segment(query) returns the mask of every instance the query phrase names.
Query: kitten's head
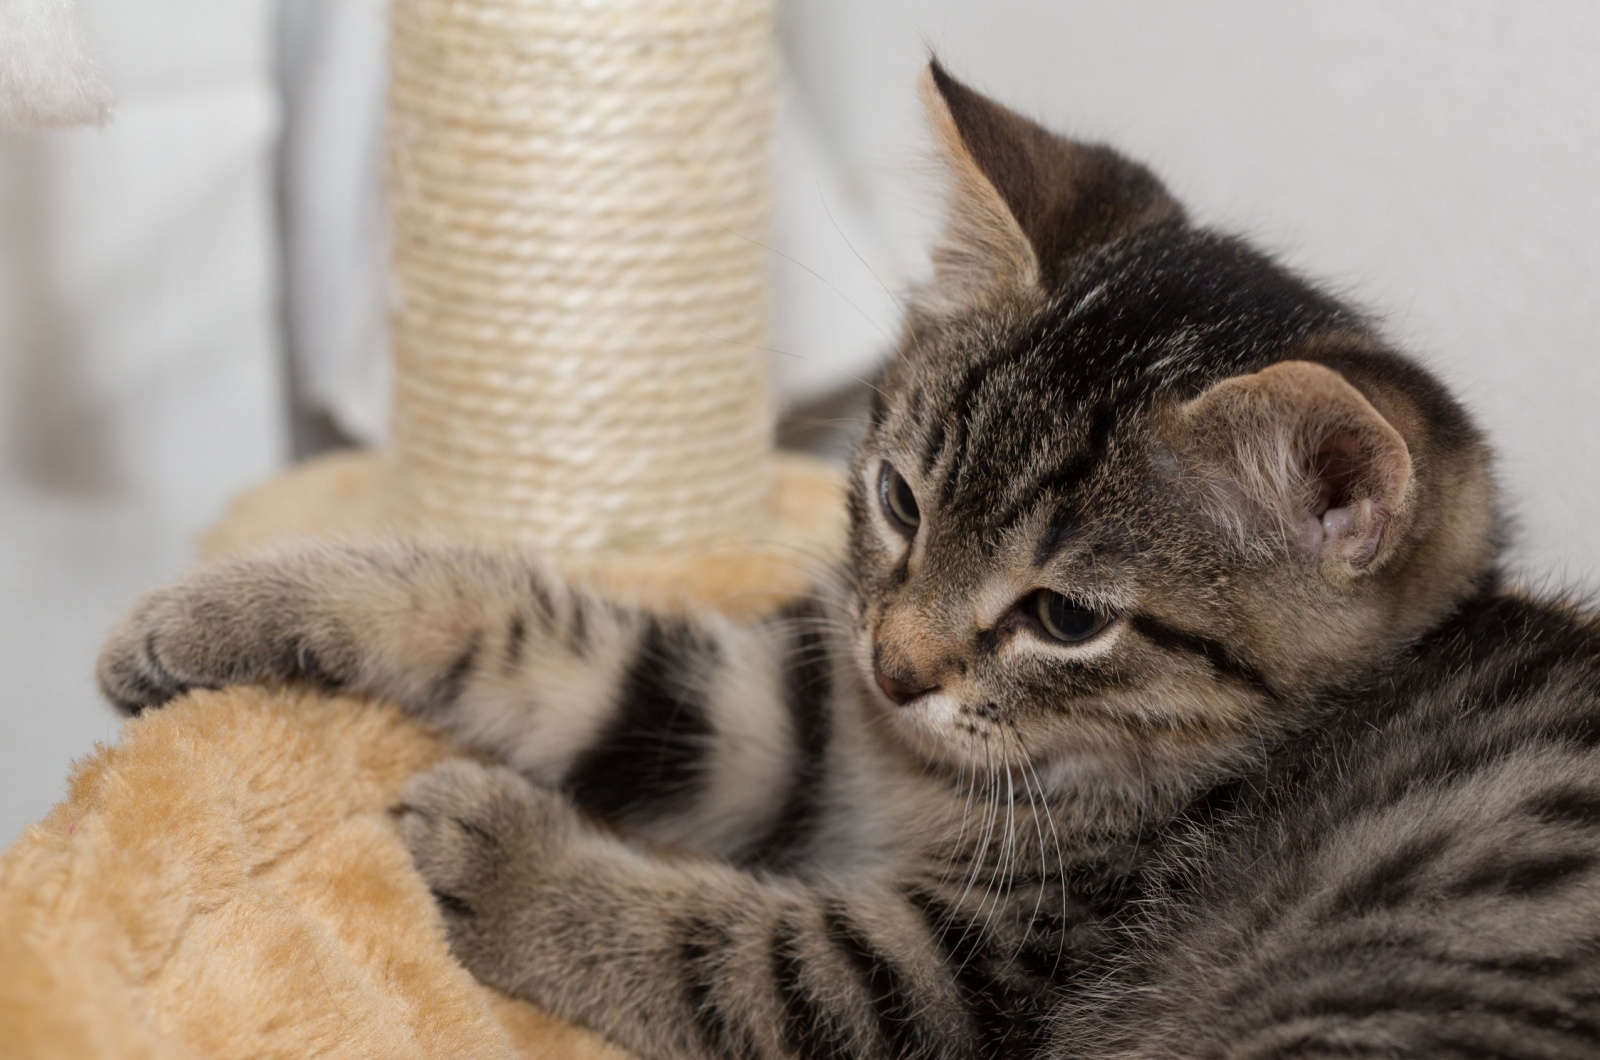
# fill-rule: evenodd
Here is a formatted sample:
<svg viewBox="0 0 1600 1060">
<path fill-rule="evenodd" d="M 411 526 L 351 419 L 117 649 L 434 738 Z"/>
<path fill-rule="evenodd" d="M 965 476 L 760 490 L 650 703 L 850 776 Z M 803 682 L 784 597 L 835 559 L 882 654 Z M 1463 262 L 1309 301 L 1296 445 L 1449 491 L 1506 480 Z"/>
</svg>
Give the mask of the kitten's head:
<svg viewBox="0 0 1600 1060">
<path fill-rule="evenodd" d="M 1237 240 L 1195 227 L 1151 172 L 1109 150 L 1060 138 L 961 85 L 933 64 L 924 87 L 954 188 L 932 280 L 917 296 L 853 470 L 852 509 L 861 670 L 878 691 L 881 721 L 930 763 L 976 770 L 1025 760 L 1052 785 L 1182 783 L 1239 760 L 1302 711 L 1310 692 L 1362 672 L 1432 627 L 1484 577 L 1493 559 L 1494 510 L 1485 449 L 1465 414 L 1433 378 L 1385 346 L 1362 317 Z"/>
</svg>

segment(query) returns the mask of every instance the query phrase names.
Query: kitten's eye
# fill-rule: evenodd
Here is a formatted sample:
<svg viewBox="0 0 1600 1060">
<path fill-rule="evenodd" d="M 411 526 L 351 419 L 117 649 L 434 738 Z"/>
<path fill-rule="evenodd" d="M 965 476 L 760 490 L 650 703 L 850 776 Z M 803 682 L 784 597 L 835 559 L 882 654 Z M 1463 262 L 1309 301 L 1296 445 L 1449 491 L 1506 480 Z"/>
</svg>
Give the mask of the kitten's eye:
<svg viewBox="0 0 1600 1060">
<path fill-rule="evenodd" d="M 1047 635 L 1063 643 L 1077 643 L 1087 640 L 1104 628 L 1109 621 L 1108 616 L 1085 607 L 1067 596 L 1046 589 L 1033 594 L 1029 609 Z"/>
<path fill-rule="evenodd" d="M 914 536 L 920 524 L 920 513 L 915 496 L 907 482 L 890 464 L 884 463 L 880 477 L 880 500 L 889 522 L 900 533 L 909 538 Z"/>
</svg>

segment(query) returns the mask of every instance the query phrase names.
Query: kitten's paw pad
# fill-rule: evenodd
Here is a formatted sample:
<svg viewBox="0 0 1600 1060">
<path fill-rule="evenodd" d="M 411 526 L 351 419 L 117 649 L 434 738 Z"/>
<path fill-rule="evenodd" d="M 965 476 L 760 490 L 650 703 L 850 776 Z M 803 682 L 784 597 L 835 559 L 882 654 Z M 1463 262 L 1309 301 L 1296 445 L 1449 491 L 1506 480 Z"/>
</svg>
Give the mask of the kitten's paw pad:
<svg viewBox="0 0 1600 1060">
<path fill-rule="evenodd" d="M 476 970 L 476 950 L 503 940 L 508 925 L 527 914 L 533 884 L 576 823 L 576 813 L 559 794 L 535 787 L 513 771 L 458 758 L 414 778 L 405 787 L 394 813 L 399 831 L 418 870 L 434 896 L 451 937 L 452 947 L 467 966 Z"/>
</svg>

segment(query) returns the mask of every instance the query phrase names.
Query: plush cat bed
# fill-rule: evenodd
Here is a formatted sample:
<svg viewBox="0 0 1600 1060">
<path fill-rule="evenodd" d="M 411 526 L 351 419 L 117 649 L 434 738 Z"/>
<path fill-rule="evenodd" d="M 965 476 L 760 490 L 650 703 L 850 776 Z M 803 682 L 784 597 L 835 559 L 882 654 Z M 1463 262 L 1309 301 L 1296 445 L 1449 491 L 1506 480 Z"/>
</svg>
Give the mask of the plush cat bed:
<svg viewBox="0 0 1600 1060">
<path fill-rule="evenodd" d="M 120 745 L 101 749 L 77 767 L 67 799 L 0 859 L 0 1055 L 10 1057 L 535 1057 L 624 1058 L 627 1053 L 479 985 L 451 958 L 430 896 L 391 827 L 386 811 L 405 779 L 452 752 L 444 743 L 389 705 L 295 690 L 241 689 L 195 694 L 126 724 Z M 638 587 L 637 597 L 718 605 L 737 614 L 763 610 L 804 583 L 796 551 L 820 560 L 842 544 L 842 514 L 837 473 L 827 466 L 781 460 L 771 530 L 764 543 L 681 560 L 622 562 L 611 574 Z M 356 537 L 386 529 L 382 457 L 356 454 L 313 463 L 243 498 L 209 543 L 208 552 L 230 551 L 316 528 Z"/>
<path fill-rule="evenodd" d="M 403 781 L 450 751 L 387 705 L 251 688 L 193 695 L 127 725 L 120 746 L 103 749 L 77 767 L 68 798 L 0 860 L 0 1050 L 6 1057 L 530 1057 L 623 1058 L 626 1053 L 480 986 L 450 956 L 431 900 L 385 814 Z"/>
</svg>

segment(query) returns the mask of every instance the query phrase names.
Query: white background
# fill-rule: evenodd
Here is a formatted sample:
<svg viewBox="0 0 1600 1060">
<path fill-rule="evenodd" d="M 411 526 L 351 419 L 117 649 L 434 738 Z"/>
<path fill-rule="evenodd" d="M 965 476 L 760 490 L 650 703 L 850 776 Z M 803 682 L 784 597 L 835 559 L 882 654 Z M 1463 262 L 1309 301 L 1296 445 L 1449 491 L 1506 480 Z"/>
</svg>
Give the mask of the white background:
<svg viewBox="0 0 1600 1060">
<path fill-rule="evenodd" d="M 932 46 L 956 75 L 1064 131 L 1112 142 L 1155 167 L 1201 220 L 1244 231 L 1388 317 L 1390 330 L 1457 386 L 1502 451 L 1501 477 L 1520 521 L 1516 565 L 1545 583 L 1594 585 L 1600 578 L 1600 426 L 1594 409 L 1600 381 L 1600 6 L 1586 0 L 1486 3 L 1081 2 L 1058 0 L 793 0 L 782 9 L 787 101 L 780 126 L 779 209 L 771 244 L 829 281 L 776 256 L 775 372 L 789 396 L 811 397 L 864 370 L 893 330 L 894 304 L 885 292 L 915 277 L 932 224 L 914 76 Z M 138 589 L 175 574 L 225 499 L 286 459 L 281 272 L 274 185 L 275 149 L 285 113 L 315 115 L 317 143 L 346 145 L 344 157 L 310 153 L 290 170 L 316 176 L 297 208 L 353 262 L 373 218 L 352 205 L 372 149 L 372 42 L 381 39 L 381 0 L 284 0 L 295 10 L 326 14 L 347 44 L 286 56 L 301 89 L 319 61 L 333 102 L 283 101 L 273 80 L 274 10 L 266 0 L 93 0 L 85 5 L 95 46 L 122 106 L 107 131 L 0 137 L 0 674 L 0 844 L 61 797 L 68 761 L 117 731 L 89 680 L 102 631 Z M 313 388 L 356 432 L 371 431 L 383 398 L 369 365 L 381 320 L 360 336 L 314 345 Z M 357 261 L 323 284 L 331 304 L 299 310 L 322 320 L 374 304 Z M 319 203 L 315 188 L 335 188 L 337 202 Z M 337 334 L 361 332 L 346 313 Z"/>
</svg>

